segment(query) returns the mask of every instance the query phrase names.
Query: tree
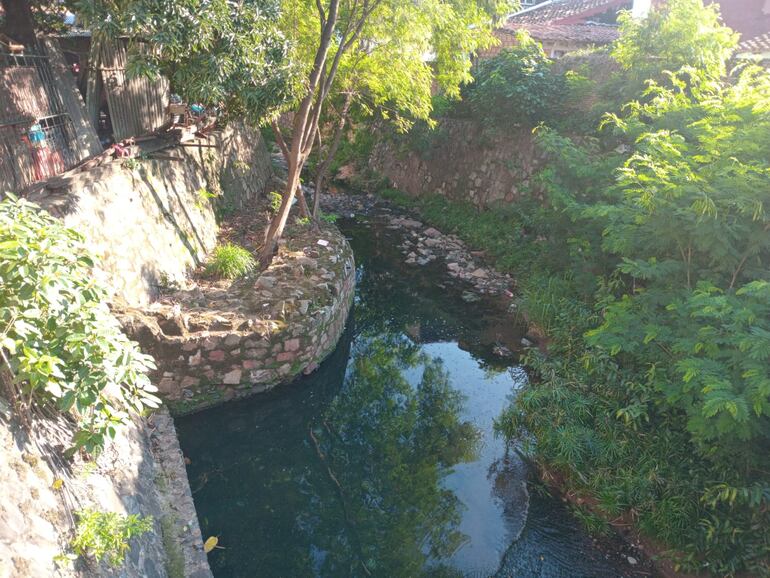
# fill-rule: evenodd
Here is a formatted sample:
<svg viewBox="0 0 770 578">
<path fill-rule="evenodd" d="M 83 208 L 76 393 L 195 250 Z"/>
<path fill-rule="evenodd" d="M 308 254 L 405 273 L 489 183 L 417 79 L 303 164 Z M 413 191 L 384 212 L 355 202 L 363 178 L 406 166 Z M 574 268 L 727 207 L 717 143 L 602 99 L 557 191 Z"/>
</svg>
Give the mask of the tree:
<svg viewBox="0 0 770 578">
<path fill-rule="evenodd" d="M 714 3 L 704 7 L 703 0 L 670 0 L 651 12 L 646 19 L 634 19 L 629 11 L 620 15 L 620 36 L 612 50 L 612 56 L 625 70 L 626 81 L 635 79 L 630 88 L 636 92 L 647 80 L 662 80 L 664 71 L 675 72 L 686 66 L 691 66 L 712 78 L 719 78 L 725 74 L 727 60 L 737 44 L 738 35 L 720 22 L 718 3 Z"/>
<path fill-rule="evenodd" d="M 474 81 L 464 92 L 463 99 L 467 101 L 473 114 L 489 129 L 506 130 L 516 126 L 534 126 L 544 121 L 553 122 L 564 107 L 567 85 L 564 75 L 555 73 L 552 69 L 553 62 L 548 58 L 539 42 L 535 41 L 527 32 L 519 32 L 515 46 L 504 50 L 494 57 L 481 61 L 474 72 Z"/>
<path fill-rule="evenodd" d="M 400 100 L 398 106 L 420 118 L 428 115 L 427 99 L 433 79 L 451 95 L 458 95 L 460 83 L 469 81 L 472 54 L 493 43 L 492 26 L 512 7 L 513 0 L 428 0 L 406 5 L 398 0 L 291 0 L 249 0 L 238 3 L 196 0 L 129 0 L 119 3 L 102 0 L 79 0 L 76 10 L 99 37 L 131 37 L 131 72 L 169 77 L 174 90 L 193 101 L 222 105 L 230 116 L 241 115 L 258 122 L 270 118 L 289 170 L 280 208 L 269 226 L 260 259 L 264 267 L 271 261 L 275 246 L 284 229 L 300 179 L 300 174 L 318 138 L 319 125 L 328 96 L 345 89 L 334 86 L 340 71 L 368 70 L 367 83 L 376 102 Z M 284 136 L 276 120 L 280 112 L 292 110 L 291 132 Z M 376 80 L 379 75 L 391 75 L 386 82 Z M 399 56 L 389 63 L 382 55 Z M 425 61 L 429 53 L 435 55 L 432 64 Z"/>
<path fill-rule="evenodd" d="M 286 159 L 288 168 L 287 181 L 280 208 L 268 229 L 260 259 L 263 267 L 270 263 L 277 242 L 286 224 L 302 170 L 318 138 L 319 126 L 327 99 L 335 89 L 335 81 L 342 70 L 349 66 L 352 74 L 363 64 L 374 65 L 373 59 L 393 45 L 400 45 L 399 60 L 377 68 L 378 72 L 392 71 L 400 66 L 405 71 L 401 78 L 420 79 L 419 84 L 404 87 L 399 96 L 422 99 L 433 78 L 446 87 L 449 94 L 457 94 L 460 83 L 468 81 L 472 55 L 478 49 L 489 45 L 492 41 L 491 31 L 498 18 L 510 7 L 510 2 L 499 0 L 483 4 L 475 0 L 434 0 L 406 5 L 398 0 L 330 0 L 325 7 L 322 1 L 294 0 L 286 6 L 283 17 L 285 24 L 296 38 L 293 56 L 305 69 L 305 87 L 293 116 L 290 142 L 285 138 L 277 122 L 272 123 L 279 146 Z M 435 54 L 435 75 L 413 74 L 409 71 L 422 72 L 428 50 Z M 407 32 L 414 35 L 404 43 Z M 420 111 L 419 107 L 411 106 L 412 110 Z"/>
<path fill-rule="evenodd" d="M 129 37 L 129 73 L 156 77 L 161 74 L 170 79 L 172 90 L 191 102 L 220 106 L 229 118 L 243 118 L 256 123 L 278 113 L 286 103 L 292 100 L 298 88 L 296 70 L 287 58 L 289 44 L 279 26 L 280 0 L 246 0 L 239 2 L 192 0 L 128 0 L 116 3 L 105 0 L 76 0 L 77 13 L 94 33 L 94 42 L 121 37 Z"/>
<path fill-rule="evenodd" d="M 351 117 L 366 118 L 374 115 L 393 124 L 400 131 L 408 131 L 416 120 L 428 121 L 432 111 L 432 91 L 436 89 L 451 96 L 457 96 L 459 86 L 471 80 L 466 61 L 456 62 L 457 55 L 488 47 L 493 41 L 492 35 L 487 34 L 490 18 L 511 7 L 503 3 L 492 7 L 492 12 L 479 12 L 454 21 L 437 21 L 430 3 L 417 5 L 398 3 L 384 6 L 372 16 L 362 32 L 360 40 L 352 46 L 348 55 L 342 59 L 330 106 L 331 114 L 326 113 L 317 135 L 326 134 L 327 147 L 322 147 L 322 138 L 317 138 L 317 162 L 313 216 L 317 218 L 319 195 Z"/>
</svg>

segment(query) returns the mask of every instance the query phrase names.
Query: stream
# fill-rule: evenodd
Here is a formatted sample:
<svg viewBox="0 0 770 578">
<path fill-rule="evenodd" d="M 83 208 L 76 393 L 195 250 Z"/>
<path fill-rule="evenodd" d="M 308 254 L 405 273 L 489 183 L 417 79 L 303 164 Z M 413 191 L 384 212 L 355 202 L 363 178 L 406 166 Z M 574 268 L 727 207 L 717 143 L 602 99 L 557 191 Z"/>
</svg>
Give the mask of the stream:
<svg viewBox="0 0 770 578">
<path fill-rule="evenodd" d="M 344 219 L 338 223 L 356 252 L 357 290 L 353 314 L 339 346 L 315 373 L 259 395 L 175 420 L 204 537 L 218 536 L 220 546 L 208 555 L 215 577 L 498 577 L 591 578 L 637 576 L 617 540 L 592 540 L 565 506 L 539 486 L 521 457 L 493 432 L 493 423 L 528 377 L 515 360 L 524 330 L 513 322 L 503 299 L 486 296 L 468 303 L 467 284 L 449 277 L 441 259 L 422 266 L 406 265 L 398 248 L 404 232 L 387 226 L 387 221 L 375 216 Z"/>
</svg>

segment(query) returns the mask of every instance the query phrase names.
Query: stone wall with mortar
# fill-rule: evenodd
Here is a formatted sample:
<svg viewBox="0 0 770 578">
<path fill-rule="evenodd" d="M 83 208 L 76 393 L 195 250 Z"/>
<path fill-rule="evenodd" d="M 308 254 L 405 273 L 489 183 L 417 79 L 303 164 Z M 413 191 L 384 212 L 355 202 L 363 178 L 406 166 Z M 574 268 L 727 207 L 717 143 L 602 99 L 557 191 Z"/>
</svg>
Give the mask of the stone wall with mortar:
<svg viewBox="0 0 770 578">
<path fill-rule="evenodd" d="M 73 423 L 61 417 L 51 418 L 34 417 L 26 428 L 0 396 L 0 485 L 3 495 L 0 505 L 0 578 L 38 578 L 42 577 L 79 578 L 121 577 L 126 578 L 211 578 L 211 573 L 202 547 L 202 541 L 181 452 L 168 414 L 157 414 L 146 420 L 136 420 L 120 430 L 115 438 L 107 441 L 104 451 L 95 460 L 86 460 L 78 453 L 70 460 L 61 459 L 62 450 L 70 445 Z M 77 514 L 82 509 L 152 516 L 152 531 L 132 539 L 124 562 L 118 569 L 84 556 L 69 561 L 61 556 L 73 555 L 70 543 L 75 533 Z"/>
<path fill-rule="evenodd" d="M 114 161 L 87 171 L 69 173 L 51 180 L 43 190 L 30 195 L 31 199 L 85 236 L 86 242 L 98 258 L 97 277 L 114 292 L 114 296 L 133 305 L 147 304 L 157 295 L 160 287 L 184 279 L 189 269 L 198 265 L 216 244 L 217 224 L 214 205 L 219 202 L 236 208 L 262 193 L 272 173 L 270 158 L 260 132 L 244 126 L 231 126 L 196 146 L 182 146 L 163 152 L 162 158 L 151 160 Z M 212 199 L 211 194 L 222 195 Z"/>
<path fill-rule="evenodd" d="M 453 200 L 470 202 L 479 207 L 486 207 L 501 202 L 513 202 L 525 195 L 539 195 L 531 179 L 545 161 L 545 155 L 535 144 L 531 129 L 523 128 L 500 135 L 486 134 L 474 121 L 446 119 L 441 121 L 432 137 L 427 150 L 415 151 L 407 146 L 408 135 L 399 142 L 391 139 L 383 139 L 376 145 L 370 158 L 370 167 L 388 179 L 392 186 L 412 195 L 441 194 Z"/>
<path fill-rule="evenodd" d="M 342 234 L 334 226 L 326 225 L 317 232 L 306 226 L 287 231 L 286 237 L 270 267 L 259 275 L 228 282 L 198 286 L 165 296 L 148 309 L 124 308 L 116 311 L 127 333 L 155 358 L 158 368 L 153 380 L 173 414 L 185 414 L 229 400 L 268 390 L 278 384 L 290 381 L 300 374 L 312 372 L 334 348 L 343 331 L 354 296 L 355 266 L 352 250 Z"/>
</svg>

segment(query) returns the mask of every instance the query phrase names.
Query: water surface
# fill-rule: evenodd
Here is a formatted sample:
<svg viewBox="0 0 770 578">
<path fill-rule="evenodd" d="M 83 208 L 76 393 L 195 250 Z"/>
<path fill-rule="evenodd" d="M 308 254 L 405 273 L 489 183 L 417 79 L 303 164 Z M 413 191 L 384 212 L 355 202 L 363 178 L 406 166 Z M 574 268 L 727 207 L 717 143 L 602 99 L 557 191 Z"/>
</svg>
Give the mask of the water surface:
<svg viewBox="0 0 770 578">
<path fill-rule="evenodd" d="M 348 220 L 340 225 L 351 238 L 357 261 L 357 296 L 351 321 L 337 349 L 316 373 L 270 392 L 176 420 L 203 535 L 217 535 L 221 547 L 208 556 L 216 577 L 455 577 L 464 576 L 587 577 L 624 576 L 627 570 L 610 562 L 615 558 L 598 549 L 557 500 L 531 488 L 526 466 L 514 451 L 493 434 L 493 421 L 527 378 L 513 358 L 503 359 L 493 353 L 502 346 L 515 350 L 521 332 L 505 313 L 505 303 L 489 298 L 466 304 L 461 295 L 469 288 L 450 281 L 440 260 L 425 267 L 406 266 L 397 248 L 401 235 L 380 223 Z"/>
</svg>

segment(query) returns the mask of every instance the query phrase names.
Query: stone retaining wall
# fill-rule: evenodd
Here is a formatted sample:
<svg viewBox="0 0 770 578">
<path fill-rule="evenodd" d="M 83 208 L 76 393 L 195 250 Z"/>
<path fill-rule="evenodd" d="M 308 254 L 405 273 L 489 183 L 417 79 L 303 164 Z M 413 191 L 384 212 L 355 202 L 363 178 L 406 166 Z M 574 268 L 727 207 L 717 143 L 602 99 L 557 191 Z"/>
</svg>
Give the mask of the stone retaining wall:
<svg viewBox="0 0 770 578">
<path fill-rule="evenodd" d="M 455 119 L 442 119 L 432 138 L 429 149 L 418 152 L 410 149 L 407 142 L 398 142 L 385 138 L 376 145 L 370 158 L 370 167 L 387 178 L 393 187 L 413 195 L 440 194 L 456 201 L 468 201 L 479 207 L 486 207 L 501 202 L 513 202 L 525 195 L 539 195 L 532 182 L 532 177 L 542 166 L 546 156 L 535 145 L 531 129 L 523 128 L 499 135 L 487 135 L 475 122 Z"/>
<path fill-rule="evenodd" d="M 343 331 L 354 296 L 355 268 L 352 249 L 336 227 L 326 225 L 319 233 L 306 226 L 298 230 L 290 230 L 271 266 L 259 276 L 246 278 L 221 286 L 201 286 L 169 295 L 148 310 L 125 308 L 116 312 L 129 336 L 139 342 L 144 350 L 155 357 L 158 368 L 153 380 L 173 413 L 177 415 L 191 412 L 229 400 L 268 390 L 278 384 L 290 381 L 302 373 L 311 373 L 334 348 Z"/>
<path fill-rule="evenodd" d="M 0 503 L 0 578 L 37 578 L 53 576 L 64 578 L 210 578 L 211 574 L 202 546 L 198 522 L 192 502 L 183 458 L 168 414 L 152 415 L 148 420 L 137 418 L 119 430 L 114 439 L 108 439 L 100 456 L 88 461 L 79 452 L 67 462 L 61 458 L 62 448 L 69 447 L 74 426 L 72 421 L 61 416 L 33 419 L 28 426 L 22 426 L 22 421 L 0 396 L 0 485 L 4 498 Z M 120 568 L 113 568 L 104 559 L 100 562 L 82 557 L 72 562 L 57 557 L 73 554 L 70 542 L 74 536 L 77 512 L 83 509 L 152 516 L 152 530 L 130 540 L 129 550 Z"/>
<path fill-rule="evenodd" d="M 270 158 L 259 130 L 240 125 L 230 127 L 197 146 L 186 146 L 164 151 L 159 159 L 115 161 L 87 171 L 69 173 L 51 180 L 43 191 L 32 194 L 29 198 L 83 234 L 89 247 L 98 258 L 95 274 L 118 298 L 132 305 L 146 304 L 156 297 L 161 287 L 184 279 L 189 270 L 199 264 L 216 244 L 217 226 L 215 207 L 217 203 L 236 208 L 263 191 L 272 173 Z"/>
</svg>

